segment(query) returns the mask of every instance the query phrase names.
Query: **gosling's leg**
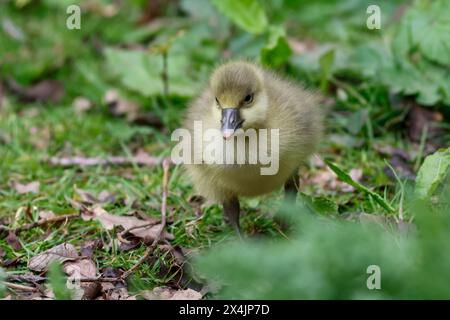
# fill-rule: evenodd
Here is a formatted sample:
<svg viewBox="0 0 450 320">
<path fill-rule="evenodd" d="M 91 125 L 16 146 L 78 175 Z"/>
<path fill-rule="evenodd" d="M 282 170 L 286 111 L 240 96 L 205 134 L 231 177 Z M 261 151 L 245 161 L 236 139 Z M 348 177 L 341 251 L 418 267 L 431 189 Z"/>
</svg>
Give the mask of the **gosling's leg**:
<svg viewBox="0 0 450 320">
<path fill-rule="evenodd" d="M 295 199 L 299 190 L 299 183 L 300 185 L 299 179 L 300 181 L 298 172 L 297 172 L 291 176 L 286 182 L 284 186 L 285 194 L 285 199 L 290 198 L 291 198 Z"/>
<path fill-rule="evenodd" d="M 284 188 L 285 192 L 284 199 L 286 201 L 295 201 L 297 194 L 299 191 L 299 176 L 297 171 L 296 173 L 291 176 L 285 183 Z M 291 226 L 293 222 L 292 221 L 289 217 L 284 216 L 277 214 L 279 215 L 275 215 L 274 220 L 280 227 L 282 231 L 287 232 L 290 230 L 290 226 Z"/>
<path fill-rule="evenodd" d="M 240 205 L 239 201 L 237 197 L 233 197 L 232 199 L 228 200 L 223 203 L 224 216 L 225 222 L 231 225 L 234 229 L 240 238 L 242 238 L 240 230 L 239 218 L 240 216 Z"/>
</svg>

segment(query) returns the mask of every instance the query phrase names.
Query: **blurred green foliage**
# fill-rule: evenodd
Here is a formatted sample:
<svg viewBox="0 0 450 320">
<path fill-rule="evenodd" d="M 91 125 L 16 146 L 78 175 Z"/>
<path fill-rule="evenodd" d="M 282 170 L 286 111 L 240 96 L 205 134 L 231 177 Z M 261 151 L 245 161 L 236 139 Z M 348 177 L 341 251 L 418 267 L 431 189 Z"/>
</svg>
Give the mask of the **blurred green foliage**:
<svg viewBox="0 0 450 320">
<path fill-rule="evenodd" d="M 277 241 L 253 241 L 225 243 L 197 259 L 197 264 L 202 274 L 209 279 L 211 288 L 215 288 L 215 296 L 222 298 L 257 299 L 448 299 L 450 292 L 448 284 L 450 277 L 450 258 L 448 254 L 450 247 L 450 237 L 448 231 L 450 227 L 450 183 L 441 178 L 442 191 L 433 203 L 412 198 L 407 202 L 406 208 L 415 219 L 414 226 L 403 221 L 375 220 L 365 224 L 319 217 L 316 207 L 311 207 L 308 202 L 301 201 L 296 205 L 288 203 L 282 210 L 295 224 L 295 232 L 289 236 L 289 240 Z M 367 282 L 371 283 L 372 271 L 368 268 L 374 265 L 380 268 L 380 289 L 369 289 Z M 435 174 L 426 164 L 422 169 L 429 175 Z M 418 188 L 422 188 L 419 178 Z"/>
<path fill-rule="evenodd" d="M 387 128 L 404 121 L 404 111 L 398 102 L 409 97 L 423 105 L 447 110 L 450 105 L 450 2 L 446 0 L 303 0 L 191 0 L 167 1 L 156 16 L 143 22 L 148 0 L 116 1 L 11 0 L 0 2 L 0 77 L 3 82 L 14 80 L 25 86 L 43 79 L 56 79 L 64 84 L 66 95 L 60 106 L 49 106 L 48 113 L 35 116 L 10 115 L 5 127 L 13 137 L 6 161 L 0 163 L 4 199 L 8 197 L 2 208 L 12 212 L 20 206 L 29 205 L 32 195 L 24 200 L 6 187 L 11 171 L 32 179 L 55 180 L 59 183 L 49 183 L 52 196 L 44 199 L 53 211 L 60 210 L 67 194 L 71 194 L 74 182 L 100 189 L 109 188 L 111 180 L 97 179 L 100 169 L 86 172 L 87 178 L 67 170 L 44 167 L 37 156 L 65 153 L 69 144 L 75 154 L 96 156 L 128 151 L 128 146 L 140 140 L 153 151 L 167 141 L 167 134 L 149 127 L 130 125 L 111 117 L 106 111 L 103 97 L 108 88 L 117 88 L 121 94 L 158 115 L 169 130 L 176 128 L 188 100 L 197 94 L 216 65 L 230 58 L 255 60 L 288 76 L 336 97 L 336 113 L 331 114 L 329 143 L 336 151 L 335 155 L 364 168 L 366 177 L 373 173 L 370 184 L 379 188 L 371 189 L 352 180 L 339 165 L 330 165 L 339 177 L 356 188 L 356 194 L 327 198 L 301 194 L 298 205 L 283 210 L 297 222 L 296 232 L 286 241 L 270 240 L 257 243 L 229 243 L 213 250 L 197 262 L 204 275 L 219 282 L 221 287 L 216 296 L 231 298 L 449 298 L 449 249 L 449 150 L 442 150 L 427 158 L 419 171 L 414 192 L 409 192 L 408 185 L 399 179 L 395 199 L 380 194 L 380 187 L 388 184 L 379 164 L 371 161 L 373 139 L 387 134 Z M 129 187 L 142 201 L 150 189 L 152 205 L 159 206 L 159 172 L 149 174 L 142 169 Z M 192 210 L 185 197 L 190 191 L 191 185 L 180 186 L 175 179 L 176 190 L 170 198 L 184 217 L 176 222 L 177 242 L 196 243 L 185 231 L 185 210 Z M 50 147 L 39 151 L 28 141 L 31 125 L 49 127 L 52 135 Z M 365 225 L 336 219 L 349 209 L 363 212 L 369 207 L 374 219 L 384 221 L 379 225 Z M 209 243 L 220 221 L 219 210 L 214 206 L 201 222 L 202 230 L 197 232 Z M 66 6 L 74 3 L 82 5 L 81 30 L 66 29 Z M 69 106 L 77 95 L 89 98 L 96 106 L 86 115 L 75 115 Z M 368 265 L 380 265 L 382 290 L 368 290 L 366 286 Z M 374 3 L 381 7 L 381 30 L 369 30 L 366 25 L 368 6 Z M 61 271 L 54 266 L 50 278 L 57 298 L 68 297 Z M 255 209 L 260 205 L 259 198 L 246 202 L 247 209 Z M 130 262 L 127 254 L 115 261 L 117 267 Z M 123 178 L 111 174 L 113 181 L 123 190 Z M 266 223 L 258 214 L 253 226 Z M 216 222 L 206 233 L 209 219 Z M 405 233 L 397 231 L 405 226 L 412 229 Z M 408 221 L 415 218 L 417 231 Z M 16 110 L 26 109 L 19 102 Z M 122 215 L 127 208 L 117 208 Z M 403 222 L 399 213 L 405 213 Z M 393 134 L 389 139 L 398 140 Z"/>
<path fill-rule="evenodd" d="M 263 7 L 261 6 L 259 1 L 253 0 L 210 0 L 220 11 L 222 13 L 235 23 L 246 31 L 252 33 L 258 34 L 264 32 L 268 24 L 266 15 Z"/>
<path fill-rule="evenodd" d="M 66 285 L 67 279 L 66 275 L 63 273 L 61 264 L 58 262 L 54 262 L 50 264 L 48 272 L 49 278 L 49 284 L 54 295 L 57 300 L 69 300 L 72 298 L 72 294 Z"/>
<path fill-rule="evenodd" d="M 383 86 L 390 92 L 416 96 L 419 103 L 426 105 L 450 104 L 449 63 L 450 5 L 446 0 L 418 0 L 410 2 L 381 0 L 375 2 L 367 0 L 325 1 L 256 0 L 234 1 L 183 0 L 178 4 L 169 2 L 164 19 L 157 23 L 136 25 L 147 1 L 131 1 L 121 6 L 117 13 L 110 13 L 112 2 L 89 0 L 74 2 L 82 5 L 82 29 L 69 31 L 65 26 L 67 1 L 41 1 L 7 1 L 0 12 L 2 41 L 0 45 L 2 74 L 26 85 L 44 77 L 66 79 L 68 74 L 79 82 L 84 94 L 93 98 L 103 92 L 108 84 L 117 82 L 143 98 L 164 93 L 162 73 L 168 72 L 170 94 L 185 97 L 192 97 L 204 82 L 210 69 L 228 56 L 255 59 L 268 67 L 279 68 L 290 65 L 289 72 L 308 82 L 319 83 L 322 90 L 326 91 L 331 77 L 348 77 L 364 79 Z M 367 7 L 371 4 L 379 5 L 381 12 L 381 30 L 370 30 L 366 27 Z M 309 45 L 313 48 L 294 53 L 287 41 L 293 39 L 305 47 Z M 168 43 L 163 53 L 168 55 L 166 71 L 163 63 L 161 47 Z M 100 54 L 105 58 L 102 64 L 94 63 L 92 59 Z M 72 93 L 81 94 L 76 88 L 68 88 Z M 335 53 L 330 57 L 330 47 Z M 137 50 L 136 43 L 143 45 Z"/>
</svg>

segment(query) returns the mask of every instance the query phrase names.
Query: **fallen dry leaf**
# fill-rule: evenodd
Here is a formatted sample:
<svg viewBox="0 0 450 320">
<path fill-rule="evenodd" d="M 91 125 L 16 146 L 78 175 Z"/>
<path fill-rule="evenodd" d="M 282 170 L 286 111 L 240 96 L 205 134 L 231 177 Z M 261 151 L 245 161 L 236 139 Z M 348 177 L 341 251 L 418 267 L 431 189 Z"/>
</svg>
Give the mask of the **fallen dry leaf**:
<svg viewBox="0 0 450 320">
<path fill-rule="evenodd" d="M 292 37 L 288 37 L 288 44 L 291 49 L 294 53 L 295 54 L 299 55 L 303 55 L 304 53 L 312 51 L 315 47 L 315 45 L 313 41 L 312 40 L 302 41 Z"/>
<path fill-rule="evenodd" d="M 85 112 L 92 108 L 92 102 L 88 99 L 85 97 L 78 97 L 73 101 L 72 105 L 76 112 L 81 113 Z"/>
<path fill-rule="evenodd" d="M 48 148 L 49 145 L 52 138 L 52 135 L 49 127 L 41 127 L 39 128 L 34 126 L 29 129 L 30 136 L 29 134 L 29 142 L 36 148 L 40 150 L 44 150 L 44 149 Z"/>
<path fill-rule="evenodd" d="M 102 297 L 99 299 L 104 300 L 135 300 L 135 296 L 130 296 L 124 285 L 121 281 L 116 282 L 100 282 Z M 124 272 L 116 268 L 107 267 L 103 269 L 101 273 L 103 278 L 120 278 Z"/>
<path fill-rule="evenodd" d="M 411 157 L 409 153 L 404 150 L 392 146 L 387 144 L 374 144 L 373 146 L 374 150 L 375 150 L 382 155 L 388 156 L 392 156 L 391 157 L 396 155 L 401 157 L 406 160 L 409 161 L 411 160 Z"/>
<path fill-rule="evenodd" d="M 141 241 L 140 240 L 136 238 L 132 238 L 126 242 L 120 242 L 119 249 L 120 251 L 124 252 L 129 251 L 141 245 Z"/>
<path fill-rule="evenodd" d="M 120 278 L 123 273 L 123 271 L 117 268 L 107 267 L 103 269 L 102 269 L 101 273 L 103 277 L 108 278 Z"/>
<path fill-rule="evenodd" d="M 396 174 L 401 178 L 405 178 L 411 180 L 415 180 L 416 175 L 415 174 L 413 168 L 413 166 L 404 158 L 396 154 L 395 153 L 389 161 L 389 163 L 395 171 Z M 385 166 L 383 170 L 384 172 L 391 180 L 396 181 L 396 179 L 395 175 L 392 171 L 388 166 Z"/>
<path fill-rule="evenodd" d="M 152 126 L 161 129 L 164 125 L 160 118 L 151 112 L 141 112 L 139 105 L 131 101 L 123 99 L 116 90 L 110 89 L 105 94 L 104 99 L 109 108 L 111 114 L 118 117 L 125 116 L 127 121 L 131 123 L 136 123 L 136 124 Z"/>
<path fill-rule="evenodd" d="M 162 252 L 167 252 L 172 256 L 170 257 L 174 258 L 176 263 L 180 266 L 184 264 L 186 261 L 186 257 L 183 248 L 179 246 L 176 246 L 174 247 L 169 244 L 163 244 L 161 245 L 160 246 L 160 250 L 164 251 Z"/>
<path fill-rule="evenodd" d="M 199 300 L 203 297 L 201 293 L 191 289 L 179 290 L 175 290 L 170 288 L 164 287 L 157 287 L 150 291 L 144 291 L 140 293 L 146 300 Z"/>
<path fill-rule="evenodd" d="M 443 129 L 440 127 L 439 123 L 443 121 L 444 118 L 442 113 L 437 111 L 430 110 L 429 108 L 425 108 L 418 105 L 414 105 L 409 111 L 408 116 L 406 123 L 407 127 L 407 132 L 410 139 L 414 142 L 420 142 L 424 129 L 427 128 L 427 142 L 431 144 L 438 144 L 442 142 L 443 133 Z"/>
<path fill-rule="evenodd" d="M 114 203 L 116 202 L 117 194 L 108 192 L 109 191 L 102 191 L 96 196 L 90 192 L 78 188 L 74 188 L 76 193 L 80 198 L 81 202 L 85 203 L 86 204 L 99 204 L 110 203 Z"/>
<path fill-rule="evenodd" d="M 19 42 L 23 43 L 26 39 L 26 37 L 23 31 L 20 26 L 16 25 L 12 20 L 8 18 L 4 18 L 2 22 L 2 28 L 5 33 L 11 38 Z"/>
<path fill-rule="evenodd" d="M 22 246 L 19 240 L 14 232 L 10 231 L 7 237 L 6 238 L 7 243 L 8 243 L 13 250 L 17 251 L 22 249 Z"/>
<path fill-rule="evenodd" d="M 350 192 L 355 191 L 353 187 L 339 180 L 337 176 L 325 163 L 316 153 L 310 160 L 310 163 L 313 167 L 319 169 L 314 173 L 309 173 L 302 176 L 301 181 L 302 184 L 311 185 L 315 185 L 319 187 L 324 190 L 338 191 L 345 192 Z M 357 182 L 360 182 L 363 176 L 362 169 L 358 168 L 354 168 L 350 170 L 349 174 L 352 179 Z"/>
<path fill-rule="evenodd" d="M 97 269 L 96 265 L 92 259 L 88 258 L 84 258 L 75 261 L 71 261 L 64 263 L 63 270 L 69 277 L 73 277 L 75 282 L 79 277 L 86 278 L 97 278 Z M 82 289 L 82 292 L 78 291 L 79 296 L 76 298 L 83 299 L 92 299 L 96 297 L 100 291 L 101 287 L 99 282 L 80 282 L 80 289 Z"/>
<path fill-rule="evenodd" d="M 97 275 L 97 271 L 96 264 L 89 258 L 82 258 L 84 259 L 79 259 L 75 261 L 70 261 L 65 263 L 63 269 L 66 274 L 70 276 L 75 275 L 78 273 L 81 277 L 90 278 L 95 278 Z"/>
<path fill-rule="evenodd" d="M 24 87 L 15 81 L 10 78 L 7 83 L 11 92 L 17 95 L 21 100 L 29 102 L 49 102 L 56 103 L 60 101 L 64 95 L 64 86 L 60 82 L 53 80 L 43 80 L 36 83 L 28 87 Z"/>
<path fill-rule="evenodd" d="M 97 219 L 106 230 L 111 230 L 116 226 L 120 226 L 126 230 L 130 230 L 130 233 L 147 243 L 153 241 L 157 236 L 161 227 L 159 220 L 155 218 L 152 222 L 139 219 L 133 216 L 121 216 L 109 214 L 109 213 L 98 205 L 91 210 L 82 214 L 82 218 L 85 220 Z M 174 236 L 164 231 L 163 239 L 173 240 Z"/>
<path fill-rule="evenodd" d="M 20 257 L 16 257 L 12 259 L 7 259 L 3 261 L 0 260 L 1 264 L 2 267 L 6 268 L 15 267 L 21 260 L 21 258 Z"/>
<path fill-rule="evenodd" d="M 51 157 L 47 159 L 50 165 L 57 166 L 67 167 L 74 166 L 82 166 L 80 167 L 103 165 L 134 165 L 155 166 L 161 164 L 165 158 L 151 156 L 143 151 L 141 151 L 135 155 L 131 157 L 114 156 L 104 157 L 105 158 L 97 157 L 84 157 L 80 156 L 68 157 Z"/>
<path fill-rule="evenodd" d="M 82 12 L 91 12 L 95 14 L 96 16 L 99 15 L 109 18 L 115 16 L 119 12 L 120 8 L 118 4 L 114 3 L 105 3 L 94 1 L 86 1 L 88 2 L 84 2 L 81 4 L 82 10 Z"/>
<path fill-rule="evenodd" d="M 63 264 L 65 261 L 76 260 L 79 256 L 76 249 L 72 244 L 67 243 L 63 243 L 43 252 L 31 258 L 28 263 L 28 267 L 30 270 L 39 272 L 46 271 L 50 264 L 54 261 L 59 261 Z"/>
<path fill-rule="evenodd" d="M 51 219 L 56 217 L 56 214 L 54 212 L 50 211 L 40 211 L 39 214 L 39 218 L 42 219 Z"/>
<path fill-rule="evenodd" d="M 319 170 L 315 174 L 311 175 L 306 175 L 302 179 L 302 183 L 314 185 L 319 187 L 324 190 L 328 190 L 346 192 L 353 192 L 355 188 L 339 180 L 336 174 L 332 170 L 327 167 L 324 168 Z M 362 169 L 356 168 L 350 170 L 349 174 L 352 179 L 357 182 L 361 181 L 363 175 L 362 173 Z"/>
<path fill-rule="evenodd" d="M 385 144 L 374 144 L 373 147 L 380 154 L 385 156 L 389 156 L 390 160 L 389 161 L 390 165 L 394 168 L 396 172 L 400 177 L 415 180 L 415 174 L 412 165 L 410 164 L 412 157 L 409 153 L 404 150 Z M 388 166 L 385 166 L 383 170 L 386 175 L 390 178 L 395 181 L 396 177 L 392 171 Z"/>
<path fill-rule="evenodd" d="M 125 287 L 121 287 L 123 288 L 115 288 L 111 290 L 108 290 L 104 298 L 106 300 L 136 300 L 136 298 L 135 296 L 131 296 L 128 291 Z"/>
<path fill-rule="evenodd" d="M 29 184 L 22 184 L 18 182 L 14 181 L 13 180 L 12 186 L 19 194 L 34 193 L 39 193 L 40 185 L 40 183 L 36 181 L 28 183 Z"/>
<path fill-rule="evenodd" d="M 105 94 L 104 99 L 109 108 L 110 113 L 115 116 L 126 116 L 128 122 L 133 122 L 139 113 L 139 105 L 133 102 L 123 99 L 116 90 L 110 88 Z"/>
<path fill-rule="evenodd" d="M 97 239 L 93 240 L 89 240 L 87 241 L 81 246 L 80 251 L 81 256 L 91 258 L 93 258 L 94 254 L 94 251 L 98 249 L 101 249 L 103 245 L 102 246 L 102 242 L 100 239 Z"/>
</svg>

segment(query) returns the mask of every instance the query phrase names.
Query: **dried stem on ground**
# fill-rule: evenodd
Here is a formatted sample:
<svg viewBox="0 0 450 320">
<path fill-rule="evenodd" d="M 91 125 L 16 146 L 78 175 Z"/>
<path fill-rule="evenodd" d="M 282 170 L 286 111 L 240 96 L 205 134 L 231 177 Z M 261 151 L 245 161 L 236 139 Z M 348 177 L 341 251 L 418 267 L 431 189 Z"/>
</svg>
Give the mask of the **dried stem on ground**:
<svg viewBox="0 0 450 320">
<path fill-rule="evenodd" d="M 79 213 L 76 213 L 72 214 L 68 214 L 54 217 L 45 219 L 41 219 L 35 222 L 23 225 L 18 227 L 14 229 L 9 229 L 8 227 L 4 226 L 0 226 L 0 230 L 2 230 L 11 231 L 15 233 L 17 232 L 29 230 L 36 227 L 41 226 L 48 224 L 65 221 L 76 218 L 77 218 L 81 217 Z"/>
<path fill-rule="evenodd" d="M 169 170 L 170 166 L 170 161 L 166 159 L 163 163 L 163 168 L 164 172 L 163 175 L 162 192 L 161 215 L 161 227 L 157 236 L 154 240 L 150 246 L 148 246 L 144 254 L 135 265 L 128 270 L 122 274 L 121 278 L 125 280 L 128 276 L 132 274 L 141 264 L 145 262 L 154 250 L 161 239 L 165 228 L 166 222 L 167 207 L 168 185 Z"/>
</svg>

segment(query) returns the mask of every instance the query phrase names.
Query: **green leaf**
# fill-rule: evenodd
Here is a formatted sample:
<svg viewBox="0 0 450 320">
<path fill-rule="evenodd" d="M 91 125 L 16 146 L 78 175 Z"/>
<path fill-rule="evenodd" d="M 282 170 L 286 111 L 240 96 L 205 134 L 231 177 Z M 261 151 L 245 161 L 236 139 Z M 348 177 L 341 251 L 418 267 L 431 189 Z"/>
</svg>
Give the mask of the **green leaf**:
<svg viewBox="0 0 450 320">
<path fill-rule="evenodd" d="M 344 182 L 352 186 L 359 191 L 364 193 L 370 196 L 382 207 L 388 212 L 390 213 L 394 212 L 394 208 L 389 204 L 378 194 L 372 191 L 366 187 L 355 181 L 345 172 L 341 169 L 335 164 L 327 160 L 324 160 L 329 167 L 338 177 L 340 179 Z"/>
<path fill-rule="evenodd" d="M 319 60 L 319 63 L 321 71 L 321 82 L 320 87 L 323 92 L 327 91 L 328 85 L 328 81 L 332 73 L 332 68 L 334 61 L 335 54 L 335 50 L 331 49 L 322 55 Z"/>
<path fill-rule="evenodd" d="M 162 55 L 151 53 L 144 51 L 137 51 L 107 48 L 105 54 L 109 68 L 117 76 L 124 86 L 145 96 L 162 95 L 164 90 L 162 75 L 163 67 L 163 60 Z M 168 57 L 168 74 L 169 94 L 181 96 L 191 96 L 197 92 L 199 83 L 198 79 L 189 76 L 192 74 L 191 69 L 192 64 L 188 56 L 182 54 L 169 52 Z"/>
<path fill-rule="evenodd" d="M 208 19 L 212 17 L 213 16 L 218 16 L 217 12 L 211 4 L 209 0 L 182 0 L 180 4 L 181 8 L 194 18 Z"/>
<path fill-rule="evenodd" d="M 278 26 L 271 26 L 269 30 L 269 40 L 267 45 L 263 48 L 260 53 L 260 62 L 264 65 L 275 68 L 277 68 L 286 63 L 289 59 L 292 53 L 292 51 L 286 39 L 286 35 L 285 31 L 282 27 Z"/>
<path fill-rule="evenodd" d="M 424 162 L 419 170 L 416 178 L 416 182 L 415 193 L 419 198 L 424 199 L 433 195 L 442 182 L 445 180 L 449 173 L 450 167 L 450 148 L 439 150 L 433 154 L 425 158 Z"/>
<path fill-rule="evenodd" d="M 107 48 L 105 51 L 106 60 L 111 71 L 119 77 L 121 82 L 128 88 L 138 92 L 145 96 L 149 96 L 163 93 L 163 84 L 161 76 L 162 64 L 162 56 L 152 55 L 146 52 L 125 50 Z"/>
<path fill-rule="evenodd" d="M 262 33 L 266 28 L 268 24 L 267 19 L 265 12 L 263 8 L 257 0 L 211 0 L 218 10 L 234 23 L 246 31 L 251 33 L 258 34 Z"/>
<path fill-rule="evenodd" d="M 448 18 L 450 14 L 450 7 L 447 0 L 441 1 L 438 0 L 431 3 L 424 3 L 415 7 L 411 10 L 410 25 L 409 23 L 412 46 L 418 45 L 422 53 L 429 59 L 445 65 L 450 65 L 450 22 Z"/>
</svg>

